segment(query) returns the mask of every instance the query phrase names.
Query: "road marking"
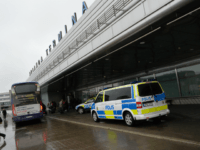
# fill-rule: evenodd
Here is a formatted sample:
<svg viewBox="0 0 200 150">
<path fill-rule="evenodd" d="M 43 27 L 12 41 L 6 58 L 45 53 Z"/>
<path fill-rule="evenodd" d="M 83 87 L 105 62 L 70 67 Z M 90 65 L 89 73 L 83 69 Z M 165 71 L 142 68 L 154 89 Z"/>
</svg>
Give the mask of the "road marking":
<svg viewBox="0 0 200 150">
<path fill-rule="evenodd" d="M 170 137 L 157 135 L 144 133 L 133 131 L 125 130 L 114 128 L 105 127 L 97 125 L 88 124 L 86 123 L 82 123 L 74 121 L 66 120 L 67 119 L 62 119 L 51 117 L 47 117 L 49 118 L 58 120 L 71 123 L 76 124 L 83 125 L 88 127 L 88 126 L 92 127 L 96 127 L 104 129 L 118 131 L 131 134 L 138 135 L 146 137 L 154 138 L 163 140 L 167 140 L 169 141 L 182 143 L 189 144 L 193 145 L 200 146 L 200 142 L 199 142 L 188 140 L 177 138 Z"/>
<path fill-rule="evenodd" d="M 24 130 L 28 128 L 25 127 L 24 128 L 20 128 L 15 130 L 16 131 L 20 130 Z"/>
</svg>

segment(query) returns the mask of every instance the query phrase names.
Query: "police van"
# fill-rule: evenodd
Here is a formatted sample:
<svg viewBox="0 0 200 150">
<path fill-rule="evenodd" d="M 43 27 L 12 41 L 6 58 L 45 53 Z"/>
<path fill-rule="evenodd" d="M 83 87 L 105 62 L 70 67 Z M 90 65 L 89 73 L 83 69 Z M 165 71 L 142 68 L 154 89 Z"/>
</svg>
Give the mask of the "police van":
<svg viewBox="0 0 200 150">
<path fill-rule="evenodd" d="M 158 119 L 163 116 L 167 116 L 170 112 L 168 108 L 168 106 L 165 100 L 166 98 L 165 94 L 159 82 L 155 81 L 143 82 L 136 81 L 131 84 L 114 88 L 104 90 L 100 92 L 97 96 L 95 103 L 92 104 L 91 110 L 91 114 L 93 118 L 94 121 L 97 122 L 101 119 L 116 119 L 125 120 L 125 123 L 129 126 L 130 126 L 134 125 L 137 120 L 148 120 L 152 118 L 158 118 Z"/>
<path fill-rule="evenodd" d="M 75 110 L 80 114 L 82 114 L 87 111 L 90 111 L 92 105 L 95 101 L 96 97 L 93 97 L 89 99 L 84 103 L 80 104 L 75 107 Z"/>
</svg>

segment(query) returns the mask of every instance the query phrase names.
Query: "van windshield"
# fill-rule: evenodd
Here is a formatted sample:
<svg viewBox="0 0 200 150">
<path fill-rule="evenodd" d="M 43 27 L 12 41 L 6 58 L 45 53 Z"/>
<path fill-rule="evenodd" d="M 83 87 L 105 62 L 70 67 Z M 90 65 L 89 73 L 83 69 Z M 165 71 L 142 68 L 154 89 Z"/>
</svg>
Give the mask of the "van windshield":
<svg viewBox="0 0 200 150">
<path fill-rule="evenodd" d="M 140 96 L 146 96 L 160 94 L 162 93 L 162 90 L 159 84 L 157 83 L 146 83 L 148 84 L 144 84 L 138 85 L 139 95 Z"/>
</svg>

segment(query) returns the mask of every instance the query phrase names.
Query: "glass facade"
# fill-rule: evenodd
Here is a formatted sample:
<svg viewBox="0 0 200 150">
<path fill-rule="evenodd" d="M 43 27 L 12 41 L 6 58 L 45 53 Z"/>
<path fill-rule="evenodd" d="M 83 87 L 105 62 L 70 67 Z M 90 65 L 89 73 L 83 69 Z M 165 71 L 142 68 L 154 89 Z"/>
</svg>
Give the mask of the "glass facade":
<svg viewBox="0 0 200 150">
<path fill-rule="evenodd" d="M 139 77 L 138 78 L 139 82 L 140 81 L 148 80 L 156 78 L 159 82 L 165 92 L 167 98 L 183 97 L 196 96 L 200 96 L 200 64 L 197 65 L 189 66 L 177 69 L 178 77 L 178 79 L 176 75 L 175 69 L 168 71 L 163 72 L 145 76 Z M 126 80 L 111 84 L 101 86 L 87 90 L 85 90 L 80 92 L 82 96 L 81 98 L 82 102 L 86 101 L 89 97 L 96 96 L 99 92 L 105 88 L 108 88 L 120 86 L 128 84 L 133 81 L 137 81 L 137 78 L 131 78 L 133 79 Z M 180 96 L 179 89 L 179 85 L 180 87 L 181 94 Z M 177 84 L 179 83 L 180 85 Z"/>
<path fill-rule="evenodd" d="M 126 80 L 124 81 L 124 85 L 129 84 L 134 81 L 138 81 L 137 80 L 136 78 L 132 78 L 134 79 Z"/>
<path fill-rule="evenodd" d="M 118 83 L 113 83 L 113 87 L 117 87 L 125 84 L 122 82 L 116 82 Z"/>
<path fill-rule="evenodd" d="M 196 65 L 183 68 L 177 69 L 179 78 L 180 84 L 181 93 L 183 97 L 188 96 L 195 96 L 200 95 L 200 64 Z"/>
<path fill-rule="evenodd" d="M 156 78 L 158 82 L 159 81 L 162 87 L 165 92 L 167 98 L 177 97 L 181 96 L 179 95 L 179 91 L 177 81 L 175 70 L 175 69 L 173 70 L 164 72 L 156 74 Z"/>
<path fill-rule="evenodd" d="M 154 75 L 153 74 L 151 75 L 146 76 L 142 77 L 139 77 L 139 81 L 142 81 L 147 80 L 145 81 L 152 79 L 154 79 Z"/>
</svg>

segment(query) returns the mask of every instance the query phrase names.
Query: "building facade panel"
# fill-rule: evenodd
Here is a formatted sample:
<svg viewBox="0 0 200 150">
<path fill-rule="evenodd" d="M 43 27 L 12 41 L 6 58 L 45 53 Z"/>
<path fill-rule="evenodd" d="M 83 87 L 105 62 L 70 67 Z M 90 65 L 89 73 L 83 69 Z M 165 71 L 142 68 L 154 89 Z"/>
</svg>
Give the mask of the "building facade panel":
<svg viewBox="0 0 200 150">
<path fill-rule="evenodd" d="M 78 53 L 79 59 L 83 57 L 89 53 L 93 50 L 92 45 L 92 43 L 88 43 L 88 44 L 83 47 L 83 48 L 78 51 Z"/>
<path fill-rule="evenodd" d="M 147 0 L 144 2 L 144 6 L 146 15 L 148 15 L 152 13 L 158 9 L 162 7 L 170 2 L 174 1 L 172 0 Z"/>
</svg>

